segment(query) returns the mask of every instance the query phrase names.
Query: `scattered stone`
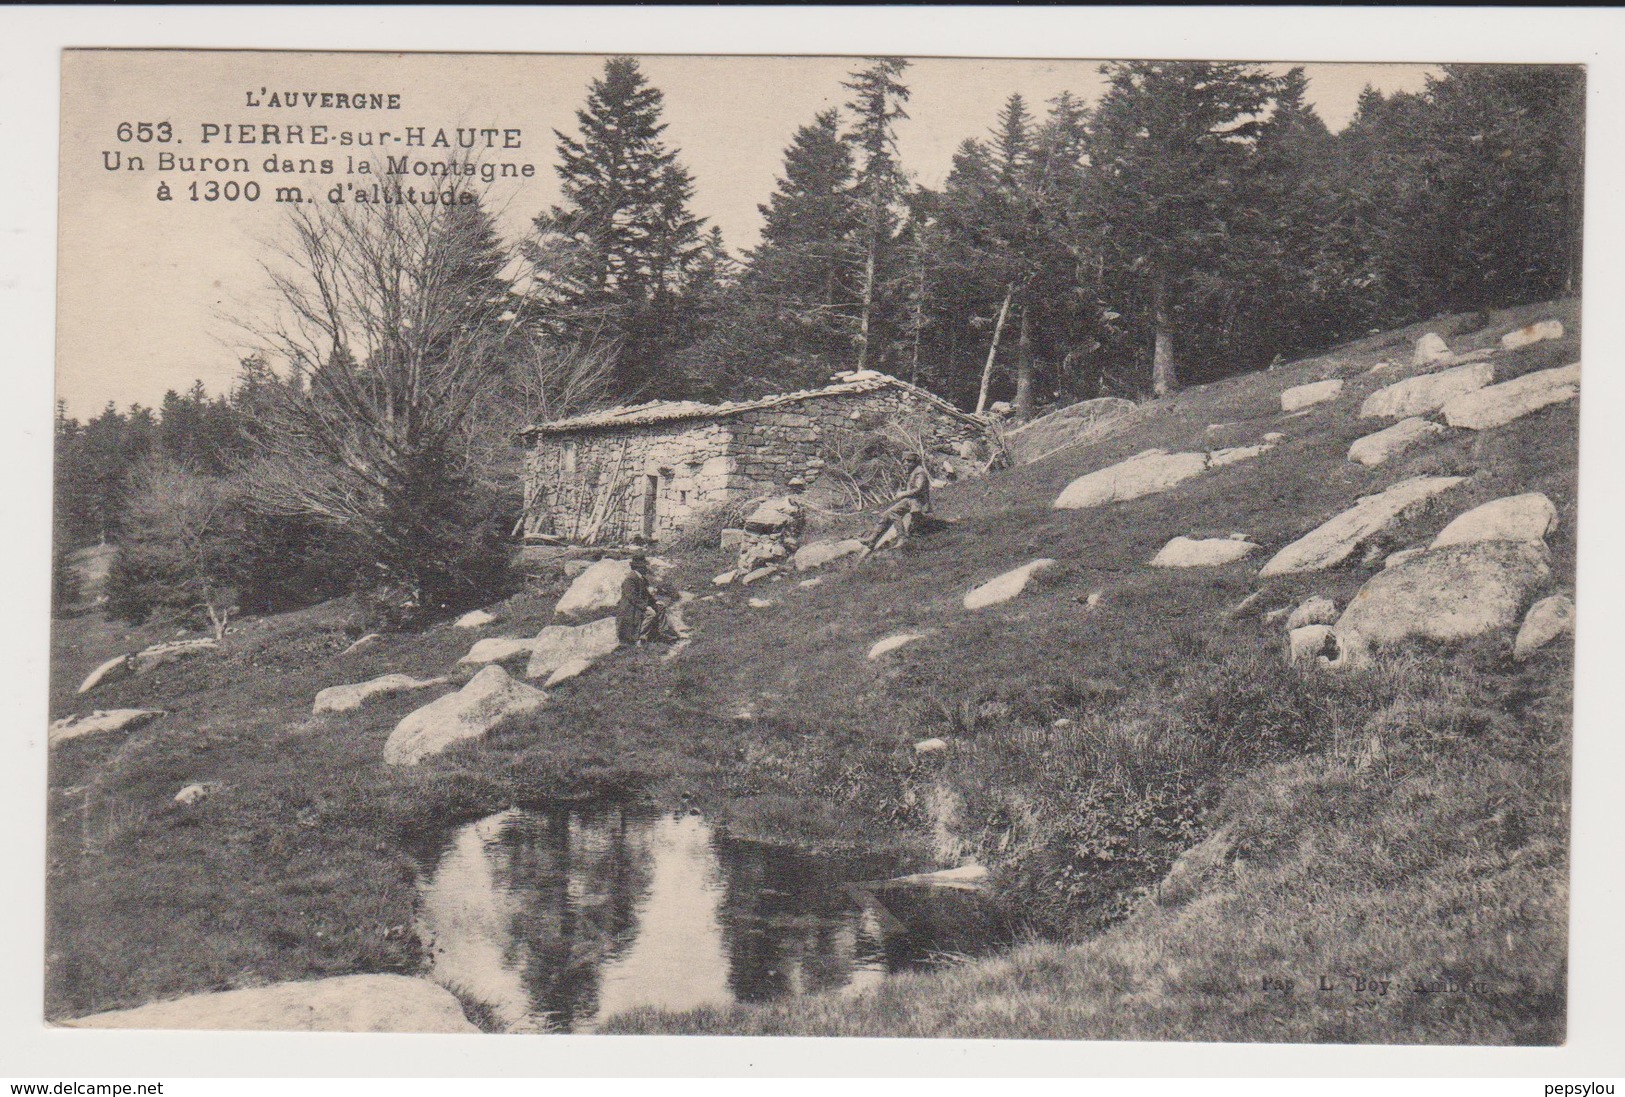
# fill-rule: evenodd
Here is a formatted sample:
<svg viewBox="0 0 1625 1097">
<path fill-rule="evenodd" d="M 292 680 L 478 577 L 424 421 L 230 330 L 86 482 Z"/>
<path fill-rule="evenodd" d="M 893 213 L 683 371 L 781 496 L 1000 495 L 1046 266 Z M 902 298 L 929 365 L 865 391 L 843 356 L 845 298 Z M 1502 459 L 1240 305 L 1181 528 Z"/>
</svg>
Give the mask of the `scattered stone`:
<svg viewBox="0 0 1625 1097">
<path fill-rule="evenodd" d="M 1282 412 L 1289 413 L 1298 411 L 1336 398 L 1342 391 L 1345 382 L 1339 379 L 1332 379 L 1288 388 L 1281 393 L 1280 404 Z"/>
<path fill-rule="evenodd" d="M 593 665 L 593 661 L 582 657 L 577 657 L 569 660 L 559 666 L 550 674 L 544 683 L 544 688 L 551 688 L 562 682 L 578 676 L 583 673 Z"/>
<path fill-rule="evenodd" d="M 1062 717 L 1054 720 L 1051 725 L 1052 729 L 1062 730 L 1074 726 L 1074 721 L 1070 718 Z"/>
<path fill-rule="evenodd" d="M 1323 667 L 1334 669 L 1360 669 L 1370 664 L 1369 650 L 1363 638 L 1355 630 L 1346 630 L 1322 624 L 1311 624 L 1292 630 L 1289 634 L 1289 661 L 1295 665 L 1311 660 Z"/>
<path fill-rule="evenodd" d="M 1487 362 L 1476 362 L 1435 373 L 1410 378 L 1378 390 L 1366 398 L 1359 411 L 1360 419 L 1382 417 L 1399 419 L 1426 415 L 1435 411 L 1454 399 L 1490 385 L 1494 378 L 1494 364 Z"/>
<path fill-rule="evenodd" d="M 862 552 L 864 544 L 860 539 L 851 538 L 840 540 L 828 540 L 811 542 L 800 547 L 791 558 L 796 571 L 805 571 L 819 568 L 844 557 Z"/>
<path fill-rule="evenodd" d="M 1384 569 L 1394 567 L 1426 551 L 1425 547 L 1417 546 L 1393 552 L 1384 559 Z"/>
<path fill-rule="evenodd" d="M 824 581 L 822 577 L 815 577 L 800 581 L 797 585 L 803 588 L 809 588 L 819 585 Z"/>
<path fill-rule="evenodd" d="M 65 717 L 51 723 L 48 730 L 48 745 L 55 745 L 61 742 L 93 734 L 133 729 L 168 714 L 162 710 L 123 709 L 93 711 L 89 714 Z"/>
<path fill-rule="evenodd" d="M 191 784 L 181 789 L 173 798 L 173 802 L 186 806 L 193 806 L 218 793 L 224 789 L 224 783 L 211 781 Z"/>
<path fill-rule="evenodd" d="M 1448 357 L 1450 352 L 1447 344 L 1441 336 L 1431 332 L 1424 335 L 1415 345 L 1411 363 L 1418 366 L 1432 364 Z"/>
<path fill-rule="evenodd" d="M 1086 607 L 1090 609 L 1095 609 L 1102 603 L 1104 594 L 1103 590 L 1096 589 L 1089 592 L 1085 601 Z"/>
<path fill-rule="evenodd" d="M 334 712 L 348 712 L 359 708 L 372 698 L 392 695 L 446 684 L 450 679 L 441 677 L 419 680 L 405 674 L 395 673 L 382 676 L 363 683 L 328 687 L 318 692 L 313 703 L 313 715 Z"/>
<path fill-rule="evenodd" d="M 543 628 L 532 643 L 531 656 L 525 674 L 530 679 L 546 677 L 576 659 L 584 659 L 590 663 L 615 651 L 620 645 L 619 620 L 615 617 L 606 617 L 580 626 L 551 625 Z"/>
<path fill-rule="evenodd" d="M 745 531 L 741 528 L 726 528 L 720 531 L 719 548 L 726 550 L 737 550 L 743 542 Z"/>
<path fill-rule="evenodd" d="M 739 578 L 741 585 L 749 585 L 755 582 L 777 574 L 780 569 L 775 565 L 767 565 L 747 572 Z"/>
<path fill-rule="evenodd" d="M 1440 425 L 1419 417 L 1408 417 L 1389 427 L 1356 440 L 1348 450 L 1348 460 L 1370 467 L 1380 465 L 1412 446 L 1432 436 L 1442 433 L 1445 428 Z"/>
<path fill-rule="evenodd" d="M 748 600 L 748 604 L 751 608 L 762 609 L 769 608 L 776 604 L 775 600 L 757 596 L 753 596 Z"/>
<path fill-rule="evenodd" d="M 1554 319 L 1548 319 L 1514 330 L 1503 335 L 1500 340 L 1501 347 L 1506 350 L 1516 350 L 1541 341 L 1562 338 L 1565 334 L 1563 323 Z"/>
<path fill-rule="evenodd" d="M 1185 453 L 1171 454 L 1161 450 L 1151 450 L 1074 480 L 1062 492 L 1053 504 L 1053 509 L 1083 509 L 1164 492 L 1184 481 L 1200 474 L 1208 467 L 1208 455 L 1201 453 Z"/>
<path fill-rule="evenodd" d="M 1368 373 L 1377 373 L 1387 371 L 1393 369 L 1393 363 L 1387 360 L 1383 360 L 1376 363 L 1369 369 Z"/>
<path fill-rule="evenodd" d="M 379 633 L 369 633 L 360 637 L 339 653 L 340 657 L 346 656 L 374 643 L 381 638 Z"/>
<path fill-rule="evenodd" d="M 1233 447 L 1216 450 L 1209 454 L 1209 468 L 1222 467 L 1242 461 L 1254 458 L 1274 448 L 1274 443 L 1263 442 L 1257 445 Z"/>
<path fill-rule="evenodd" d="M 534 640 L 526 638 L 496 637 L 479 640 L 474 644 L 468 653 L 459 660 L 459 665 L 480 665 L 506 662 L 521 655 L 528 655 L 533 651 Z"/>
<path fill-rule="evenodd" d="M 1542 493 L 1534 492 L 1494 500 L 1467 511 L 1449 523 L 1436 537 L 1430 547 L 1436 549 L 1450 545 L 1494 541 L 1542 542 L 1558 528 L 1558 513 L 1554 504 Z"/>
<path fill-rule="evenodd" d="M 506 720 L 534 712 L 545 704 L 547 696 L 543 691 L 514 680 L 500 666 L 492 665 L 484 668 L 459 691 L 446 695 L 411 713 L 397 724 L 384 746 L 384 762 L 391 765 L 413 765 L 463 740 L 483 737 Z"/>
<path fill-rule="evenodd" d="M 1452 399 L 1442 409 L 1445 420 L 1452 427 L 1479 430 L 1500 426 L 1545 407 L 1575 399 L 1579 393 L 1580 363 L 1575 363 L 1568 366 L 1532 373 Z"/>
<path fill-rule="evenodd" d="M 461 616 L 453 623 L 453 627 L 463 629 L 470 629 L 481 628 L 496 622 L 498 618 L 493 614 L 482 609 L 468 612 Z"/>
<path fill-rule="evenodd" d="M 64 1023 L 69 1027 L 91 1028 L 436 1033 L 476 1033 L 480 1030 L 466 1019 L 454 995 L 425 979 L 386 974 L 348 976 L 197 995 L 81 1017 Z"/>
<path fill-rule="evenodd" d="M 1153 567 L 1174 568 L 1219 566 L 1241 560 L 1260 546 L 1247 541 L 1227 538 L 1193 539 L 1179 536 L 1169 541 L 1150 562 Z"/>
<path fill-rule="evenodd" d="M 1358 592 L 1337 623 L 1338 631 L 1354 630 L 1376 645 L 1391 644 L 1416 636 L 1445 642 L 1461 640 L 1515 624 L 1529 595 L 1550 577 L 1549 555 L 1543 545 L 1500 541 L 1456 545 L 1433 549 L 1377 574 Z"/>
<path fill-rule="evenodd" d="M 631 574 L 630 560 L 606 558 L 593 563 L 574 580 L 555 608 L 555 615 L 561 618 L 578 621 L 595 620 L 607 614 L 615 614 L 623 609 L 627 581 Z"/>
<path fill-rule="evenodd" d="M 915 743 L 912 747 L 916 754 L 924 754 L 941 752 L 948 750 L 948 743 L 942 738 L 929 738 Z"/>
<path fill-rule="evenodd" d="M 1054 559 L 1041 558 L 1007 572 L 975 588 L 964 596 L 963 604 L 966 609 L 977 609 L 1007 601 L 1018 595 L 1024 590 L 1032 576 L 1054 565 Z"/>
<path fill-rule="evenodd" d="M 1565 595 L 1553 595 L 1535 602 L 1525 617 L 1514 642 L 1514 658 L 1524 660 L 1559 636 L 1573 633 L 1575 627 L 1576 609 L 1574 602 Z"/>
<path fill-rule="evenodd" d="M 923 637 L 922 633 L 907 632 L 894 635 L 881 640 L 872 645 L 867 654 L 868 660 L 877 660 L 886 654 Z"/>
<path fill-rule="evenodd" d="M 1292 611 L 1286 622 L 1286 627 L 1289 631 L 1312 625 L 1329 625 L 1336 621 L 1338 614 L 1336 603 L 1332 599 L 1322 596 L 1313 596 L 1300 604 Z"/>
<path fill-rule="evenodd" d="M 1387 528 L 1410 506 L 1461 483 L 1464 477 L 1419 476 L 1400 481 L 1384 491 L 1361 499 L 1353 506 L 1281 550 L 1262 568 L 1261 577 L 1325 569 L 1342 562 L 1369 538 Z"/>
<path fill-rule="evenodd" d="M 1289 662 L 1296 664 L 1317 657 L 1325 651 L 1332 636 L 1332 627 L 1324 624 L 1314 624 L 1300 627 L 1289 632 Z"/>
<path fill-rule="evenodd" d="M 1262 621 L 1267 624 L 1273 624 L 1284 619 L 1289 615 L 1293 608 L 1290 606 L 1284 606 L 1266 612 L 1261 616 Z"/>
<path fill-rule="evenodd" d="M 971 863 L 957 868 L 902 876 L 883 881 L 882 887 L 941 888 L 969 891 L 980 891 L 985 887 L 989 874 L 987 868 L 981 864 Z"/>
<path fill-rule="evenodd" d="M 729 570 L 714 577 L 712 581 L 715 586 L 725 586 L 730 584 L 734 581 L 738 574 L 737 570 Z"/>
<path fill-rule="evenodd" d="M 1265 433 L 1262 437 L 1262 442 L 1272 445 L 1278 445 L 1282 443 L 1286 440 L 1286 436 L 1283 432 L 1273 431 Z"/>
<path fill-rule="evenodd" d="M 134 673 L 133 657 L 128 654 L 121 654 L 101 664 L 86 677 L 77 689 L 77 694 L 82 695 L 101 685 L 127 678 Z"/>
</svg>

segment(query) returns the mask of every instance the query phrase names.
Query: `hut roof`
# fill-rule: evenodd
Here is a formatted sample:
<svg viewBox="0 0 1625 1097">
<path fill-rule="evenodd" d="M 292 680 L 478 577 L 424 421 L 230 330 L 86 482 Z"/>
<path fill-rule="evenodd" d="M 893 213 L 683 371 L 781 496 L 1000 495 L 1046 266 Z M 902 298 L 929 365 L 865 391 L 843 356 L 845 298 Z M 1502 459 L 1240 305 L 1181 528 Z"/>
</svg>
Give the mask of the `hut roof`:
<svg viewBox="0 0 1625 1097">
<path fill-rule="evenodd" d="M 687 420 L 709 420 L 725 418 L 760 409 L 771 408 L 813 399 L 872 392 L 890 387 L 905 391 L 942 412 L 969 423 L 981 425 L 983 421 L 960 410 L 944 399 L 898 378 L 875 371 L 864 370 L 835 374 L 835 382 L 822 388 L 773 395 L 753 400 L 708 404 L 691 401 L 653 401 L 641 404 L 617 407 L 526 427 L 522 435 L 558 434 L 641 426 Z"/>
</svg>

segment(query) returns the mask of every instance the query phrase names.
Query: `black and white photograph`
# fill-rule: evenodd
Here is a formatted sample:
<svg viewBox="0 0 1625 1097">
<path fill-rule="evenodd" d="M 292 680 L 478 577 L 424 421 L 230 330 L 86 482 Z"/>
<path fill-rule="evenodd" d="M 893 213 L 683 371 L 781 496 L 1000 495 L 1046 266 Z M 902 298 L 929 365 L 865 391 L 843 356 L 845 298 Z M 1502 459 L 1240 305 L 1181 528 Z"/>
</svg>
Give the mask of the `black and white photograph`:
<svg viewBox="0 0 1625 1097">
<path fill-rule="evenodd" d="M 61 52 L 51 576 L 42 1023 L 55 1029 L 449 1034 L 833 1037 L 1556 1048 L 1568 1039 L 1588 67 L 1544 62 L 1237 59 L 105 48 Z"/>
</svg>

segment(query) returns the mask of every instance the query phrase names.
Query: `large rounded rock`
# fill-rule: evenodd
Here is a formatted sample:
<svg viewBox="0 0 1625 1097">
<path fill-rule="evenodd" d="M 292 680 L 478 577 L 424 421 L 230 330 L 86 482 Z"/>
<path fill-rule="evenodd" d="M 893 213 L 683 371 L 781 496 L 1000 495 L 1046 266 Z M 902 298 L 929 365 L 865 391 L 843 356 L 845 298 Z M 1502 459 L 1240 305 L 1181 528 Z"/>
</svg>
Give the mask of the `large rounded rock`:
<svg viewBox="0 0 1625 1097">
<path fill-rule="evenodd" d="M 1371 578 L 1356 595 L 1337 623 L 1337 631 L 1354 630 L 1374 644 L 1391 644 L 1415 637 L 1444 641 L 1459 641 L 1515 624 L 1530 595 L 1550 578 L 1549 555 L 1543 545 L 1498 541 L 1433 548 Z"/>
<path fill-rule="evenodd" d="M 1537 601 L 1527 613 L 1514 642 L 1514 658 L 1524 660 L 1559 636 L 1572 633 L 1575 627 L 1576 607 L 1571 599 L 1563 595 L 1554 595 Z"/>
<path fill-rule="evenodd" d="M 594 620 L 608 614 L 619 613 L 623 607 L 626 585 L 631 573 L 631 561 L 618 559 L 603 559 L 592 564 L 575 579 L 557 605 L 555 611 L 557 616 L 570 620 Z"/>
<path fill-rule="evenodd" d="M 1489 385 L 1494 379 L 1494 366 L 1488 362 L 1476 362 L 1435 373 L 1411 378 L 1371 393 L 1362 405 L 1359 418 L 1385 417 L 1394 418 L 1418 417 L 1437 410 L 1453 399 Z"/>
<path fill-rule="evenodd" d="M 1053 504 L 1053 509 L 1083 509 L 1118 501 L 1125 501 L 1166 491 L 1180 483 L 1204 472 L 1209 465 L 1206 453 L 1170 453 L 1160 450 L 1151 450 L 1074 480 L 1062 492 Z"/>
<path fill-rule="evenodd" d="M 48 745 L 55 745 L 61 742 L 93 734 L 129 730 L 166 715 L 163 710 L 116 709 L 112 710 L 98 710 L 88 714 L 66 717 L 53 722 L 48 728 Z"/>
<path fill-rule="evenodd" d="M 1340 394 L 1345 383 L 1337 378 L 1288 388 L 1281 393 L 1280 404 L 1282 412 L 1290 413 L 1334 399 Z"/>
<path fill-rule="evenodd" d="M 1439 334 L 1430 332 L 1421 337 L 1414 346 L 1412 360 L 1413 365 L 1428 365 L 1448 358 L 1450 353 L 1447 343 Z"/>
<path fill-rule="evenodd" d="M 1414 445 L 1444 431 L 1445 427 L 1418 417 L 1410 417 L 1373 434 L 1360 438 L 1352 444 L 1348 453 L 1348 460 L 1370 467 L 1382 464 Z"/>
<path fill-rule="evenodd" d="M 1463 482 L 1463 477 L 1414 477 L 1399 482 L 1382 492 L 1361 499 L 1356 504 L 1278 552 L 1264 567 L 1260 573 L 1263 577 L 1329 568 L 1345 560 L 1367 539 L 1389 527 L 1407 507 Z"/>
<path fill-rule="evenodd" d="M 1562 338 L 1564 334 L 1564 326 L 1559 320 L 1548 319 L 1514 330 L 1503 335 L 1500 340 L 1501 347 L 1506 350 L 1515 350 L 1545 340 Z"/>
<path fill-rule="evenodd" d="M 1332 599 L 1324 596 L 1313 596 L 1297 606 L 1287 618 L 1286 628 L 1290 631 L 1312 625 L 1329 625 L 1336 621 L 1338 615 L 1336 604 Z"/>
<path fill-rule="evenodd" d="M 1558 528 L 1558 514 L 1555 505 L 1543 494 L 1536 492 L 1497 499 L 1463 513 L 1447 525 L 1432 542 L 1431 548 L 1488 541 L 1541 542 Z"/>
<path fill-rule="evenodd" d="M 1052 559 L 1042 558 L 1007 572 L 977 587 L 965 595 L 962 603 L 966 609 L 977 609 L 1004 602 L 1016 597 L 1025 589 L 1033 575 L 1050 567 L 1056 562 Z"/>
<path fill-rule="evenodd" d="M 391 765 L 412 765 L 463 740 L 483 737 L 506 720 L 538 711 L 548 698 L 543 691 L 512 679 L 500 666 L 491 665 L 479 672 L 462 690 L 446 695 L 415 711 L 400 721 L 387 740 L 384 749 L 384 761 Z"/>
<path fill-rule="evenodd" d="M 203 994 L 77 1018 L 66 1022 L 67 1026 L 88 1028 L 433 1033 L 475 1033 L 480 1030 L 465 1018 L 457 999 L 445 989 L 423 979 L 399 975 L 353 975 L 248 989 Z"/>
<path fill-rule="evenodd" d="M 430 688 L 447 683 L 449 679 L 442 677 L 419 680 L 405 674 L 396 673 L 382 676 L 363 683 L 340 685 L 326 688 L 318 692 L 313 702 L 313 714 L 346 712 L 356 710 L 373 698 Z"/>
<path fill-rule="evenodd" d="M 1578 396 L 1580 379 L 1580 363 L 1533 373 L 1454 398 L 1443 406 L 1442 413 L 1449 426 L 1475 430 L 1487 429 L 1502 425 L 1547 406 L 1572 400 Z"/>
<path fill-rule="evenodd" d="M 819 568 L 841 558 L 859 553 L 863 550 L 864 544 L 860 539 L 828 540 L 811 542 L 800 547 L 791 558 L 796 571 L 805 571 Z"/>
<path fill-rule="evenodd" d="M 575 660 L 584 660 L 589 664 L 615 651 L 620 645 L 617 617 L 605 617 L 587 624 L 573 627 L 556 625 L 543 628 L 533 642 L 531 657 L 525 675 L 532 679 L 547 677 Z"/>
<path fill-rule="evenodd" d="M 1246 557 L 1260 546 L 1243 539 L 1222 538 L 1194 539 L 1181 536 L 1169 540 L 1151 561 L 1151 566 L 1168 568 L 1209 567 L 1231 563 Z"/>
</svg>

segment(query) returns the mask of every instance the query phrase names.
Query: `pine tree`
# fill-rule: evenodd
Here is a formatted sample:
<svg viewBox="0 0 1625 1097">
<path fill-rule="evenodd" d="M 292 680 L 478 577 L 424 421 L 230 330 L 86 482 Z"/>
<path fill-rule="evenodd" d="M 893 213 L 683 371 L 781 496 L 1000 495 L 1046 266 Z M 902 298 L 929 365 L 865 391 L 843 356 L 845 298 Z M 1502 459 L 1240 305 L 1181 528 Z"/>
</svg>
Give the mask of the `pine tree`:
<svg viewBox="0 0 1625 1097">
<path fill-rule="evenodd" d="M 869 66 L 854 73 L 842 85 L 854 94 L 846 107 L 854 116 L 853 128 L 844 137 L 856 152 L 856 173 L 852 190 L 860 212 L 862 273 L 859 285 L 859 311 L 857 342 L 857 369 L 881 364 L 874 360 L 875 344 L 886 345 L 877 330 L 885 323 L 884 310 L 894 241 L 908 183 L 897 157 L 895 125 L 909 116 L 901 105 L 909 100 L 910 91 L 898 78 L 909 64 L 904 58 L 875 58 Z"/>
<path fill-rule="evenodd" d="M 666 358 L 693 335 L 685 308 L 690 276 L 703 251 L 702 220 L 689 211 L 694 182 L 663 138 L 663 93 L 648 84 L 635 59 L 621 56 L 607 61 L 603 76 L 591 83 L 586 106 L 577 111 L 578 137 L 556 131 L 564 202 L 535 219 L 536 236 L 524 248 L 535 269 L 533 303 L 546 330 L 574 344 L 615 344 L 620 351 L 616 383 L 622 394 L 674 395 L 682 380 L 661 374 Z"/>
</svg>

